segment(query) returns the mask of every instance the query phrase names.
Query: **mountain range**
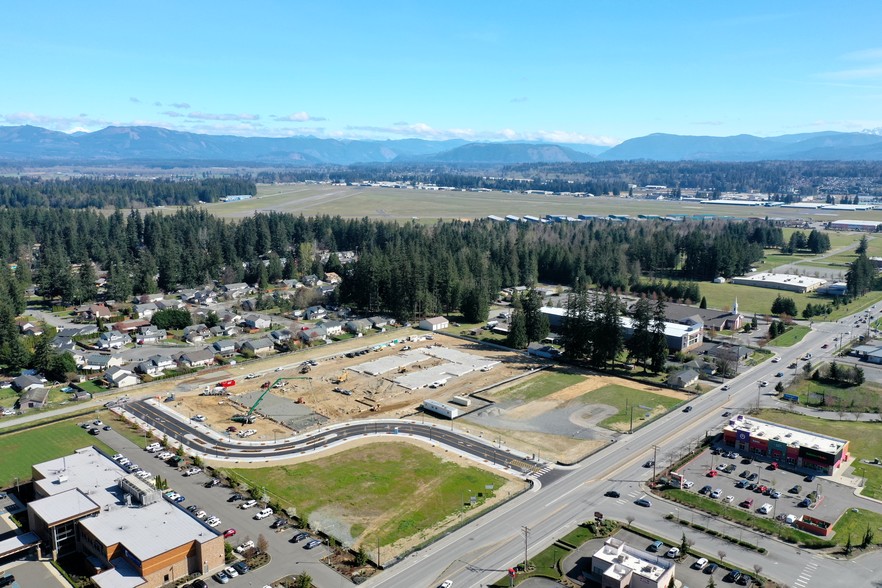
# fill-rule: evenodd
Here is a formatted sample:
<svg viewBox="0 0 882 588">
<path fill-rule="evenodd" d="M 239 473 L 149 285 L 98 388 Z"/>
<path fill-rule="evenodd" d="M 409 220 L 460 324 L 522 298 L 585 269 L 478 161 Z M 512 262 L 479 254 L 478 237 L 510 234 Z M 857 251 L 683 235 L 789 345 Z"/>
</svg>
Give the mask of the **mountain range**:
<svg viewBox="0 0 882 588">
<path fill-rule="evenodd" d="M 0 126 L 0 161 L 23 162 L 65 162 L 107 164 L 118 162 L 237 163 L 281 166 L 298 165 L 407 162 L 470 165 L 532 163 L 555 163 L 630 160 L 680 161 L 839 160 L 882 160 L 882 135 L 869 132 L 823 132 L 785 135 L 765 138 L 749 135 L 721 137 L 654 134 L 627 140 L 611 148 L 596 145 L 508 142 L 469 142 L 459 139 L 440 141 L 417 139 L 385 140 L 349 140 L 325 139 L 308 136 L 277 138 L 198 134 L 147 126 L 112 126 L 95 132 L 65 133 L 28 125 L 24 126 Z"/>
</svg>

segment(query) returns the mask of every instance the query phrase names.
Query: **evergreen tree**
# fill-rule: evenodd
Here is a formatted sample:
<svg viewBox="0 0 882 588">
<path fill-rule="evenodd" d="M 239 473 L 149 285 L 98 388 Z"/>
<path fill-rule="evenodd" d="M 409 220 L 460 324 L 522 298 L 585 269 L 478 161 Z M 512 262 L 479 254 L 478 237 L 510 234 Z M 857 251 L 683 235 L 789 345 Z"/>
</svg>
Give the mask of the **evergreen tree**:
<svg viewBox="0 0 882 588">
<path fill-rule="evenodd" d="M 540 341 L 548 335 L 549 331 L 548 317 L 541 312 L 542 302 L 542 297 L 531 287 L 521 298 L 521 307 L 523 311 L 527 338 L 528 342 Z"/>
<path fill-rule="evenodd" d="M 595 325 L 593 332 L 594 336 L 593 347 L 594 353 L 590 359 L 593 364 L 604 367 L 615 360 L 624 347 L 622 328 L 620 322 L 621 310 L 621 301 L 611 291 L 607 290 L 602 297 L 595 297 L 595 307 L 592 313 L 592 319 Z"/>
<path fill-rule="evenodd" d="M 700 309 L 707 309 L 707 302 L 706 297 L 702 296 L 699 306 Z"/>
<path fill-rule="evenodd" d="M 653 323 L 651 332 L 652 336 L 650 359 L 651 370 L 657 374 L 663 370 L 669 353 L 669 349 L 665 335 L 665 314 L 666 306 L 663 299 L 659 298 L 656 303 L 653 315 Z"/>
<path fill-rule="evenodd" d="M 561 334 L 564 345 L 564 356 L 574 360 L 583 360 L 591 356 L 593 349 L 594 334 L 593 330 L 595 325 L 592 316 L 592 298 L 587 289 L 579 285 L 585 282 L 580 280 L 567 300 L 565 317 Z"/>
<path fill-rule="evenodd" d="M 85 261 L 80 267 L 78 274 L 79 290 L 82 300 L 86 302 L 97 300 L 97 285 L 96 287 L 97 277 L 93 263 L 90 261 Z"/>
<path fill-rule="evenodd" d="M 461 305 L 461 311 L 466 322 L 471 323 L 480 323 L 486 320 L 489 314 L 489 302 L 488 297 L 483 287 L 479 284 L 474 284 L 465 291 Z"/>
<path fill-rule="evenodd" d="M 876 273 L 875 265 L 870 261 L 865 252 L 860 254 L 851 264 L 846 276 L 847 290 L 850 296 L 855 298 L 863 295 L 873 289 Z"/>
<path fill-rule="evenodd" d="M 509 321 L 509 331 L 506 340 L 506 344 L 510 347 L 516 349 L 523 349 L 529 345 L 526 322 L 524 311 L 520 308 L 514 308 L 511 313 L 511 317 Z"/>
<path fill-rule="evenodd" d="M 650 303 L 645 297 L 641 297 L 635 305 L 632 322 L 632 334 L 629 340 L 625 344 L 631 356 L 645 371 L 647 362 L 652 352 L 652 348 L 653 336 L 651 332 L 651 325 L 653 317 L 653 311 Z"/>
</svg>

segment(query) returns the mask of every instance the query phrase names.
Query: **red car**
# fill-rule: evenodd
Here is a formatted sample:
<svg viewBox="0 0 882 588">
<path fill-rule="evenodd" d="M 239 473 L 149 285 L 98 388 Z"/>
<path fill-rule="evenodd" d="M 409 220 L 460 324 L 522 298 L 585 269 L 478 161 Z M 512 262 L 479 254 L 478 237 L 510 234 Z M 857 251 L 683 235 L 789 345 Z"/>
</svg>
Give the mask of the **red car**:
<svg viewBox="0 0 882 588">
<path fill-rule="evenodd" d="M 717 471 L 713 470 L 709 470 L 706 475 L 706 477 L 715 477 L 718 475 Z"/>
<path fill-rule="evenodd" d="M 223 534 L 224 538 L 228 538 L 231 537 L 237 533 L 236 529 L 232 528 L 225 530 Z"/>
<path fill-rule="evenodd" d="M 759 485 L 754 491 L 757 493 L 761 493 L 761 494 L 767 491 L 768 489 L 768 487 L 764 485 Z"/>
<path fill-rule="evenodd" d="M 753 503 L 753 499 L 746 499 L 740 503 L 740 506 L 747 509 L 751 508 Z"/>
</svg>

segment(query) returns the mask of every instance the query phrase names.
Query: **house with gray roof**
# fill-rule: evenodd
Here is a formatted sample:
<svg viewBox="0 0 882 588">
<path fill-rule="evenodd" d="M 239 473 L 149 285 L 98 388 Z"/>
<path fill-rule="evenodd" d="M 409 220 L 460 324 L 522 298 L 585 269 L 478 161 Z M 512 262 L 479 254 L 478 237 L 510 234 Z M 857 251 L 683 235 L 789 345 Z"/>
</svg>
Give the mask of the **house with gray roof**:
<svg viewBox="0 0 882 588">
<path fill-rule="evenodd" d="M 367 319 L 356 319 L 345 322 L 345 329 L 349 332 L 354 334 L 367 332 L 373 328 L 372 323 Z"/>
<path fill-rule="evenodd" d="M 685 388 L 694 384 L 699 380 L 699 374 L 697 371 L 690 369 L 682 370 L 670 375 L 667 380 L 667 385 L 678 388 Z"/>
<path fill-rule="evenodd" d="M 245 317 L 244 322 L 246 326 L 252 329 L 266 329 L 271 327 L 272 323 L 270 318 L 264 316 L 253 314 L 251 314 Z"/>
<path fill-rule="evenodd" d="M 139 384 L 141 380 L 134 373 L 127 369 L 119 367 L 113 367 L 106 371 L 103 377 L 111 387 L 121 388 Z"/>
<path fill-rule="evenodd" d="M 204 350 L 192 351 L 181 354 L 178 358 L 179 365 L 190 368 L 201 367 L 213 364 L 215 360 L 214 353 L 209 349 L 202 349 Z"/>
<path fill-rule="evenodd" d="M 257 355 L 273 351 L 275 347 L 273 341 L 268 338 L 261 338 L 257 339 L 250 339 L 245 341 L 240 344 L 240 349 Z"/>
<path fill-rule="evenodd" d="M 237 353 L 235 340 L 227 339 L 215 341 L 210 347 L 210 350 L 216 355 L 226 358 L 234 356 Z"/>
<path fill-rule="evenodd" d="M 28 390 L 21 395 L 17 401 L 16 404 L 19 410 L 23 410 L 31 408 L 42 408 L 48 403 L 49 393 L 49 389 L 41 387 L 36 387 Z"/>
<path fill-rule="evenodd" d="M 15 390 L 19 392 L 26 392 L 35 388 L 43 387 L 46 381 L 45 378 L 35 375 L 24 374 L 19 376 L 12 380 L 12 385 Z"/>
</svg>

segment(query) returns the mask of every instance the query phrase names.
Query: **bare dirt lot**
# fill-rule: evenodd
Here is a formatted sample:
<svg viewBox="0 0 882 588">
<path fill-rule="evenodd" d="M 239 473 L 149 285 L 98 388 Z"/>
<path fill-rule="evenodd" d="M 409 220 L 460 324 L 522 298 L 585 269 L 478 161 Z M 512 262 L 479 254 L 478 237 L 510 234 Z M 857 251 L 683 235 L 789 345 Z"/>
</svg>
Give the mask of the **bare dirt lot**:
<svg viewBox="0 0 882 588">
<path fill-rule="evenodd" d="M 359 418 L 380 417 L 401 417 L 415 414 L 423 401 L 430 398 L 446 402 L 456 395 L 466 395 L 526 373 L 524 367 L 535 367 L 538 363 L 519 353 L 505 351 L 435 333 L 431 340 L 403 341 L 408 337 L 424 337 L 427 333 L 403 329 L 395 332 L 368 338 L 355 339 L 293 355 L 275 357 L 241 368 L 228 368 L 194 380 L 180 383 L 170 390 L 190 390 L 177 395 L 171 406 L 187 417 L 200 414 L 207 418 L 205 424 L 221 432 L 231 425 L 233 416 L 247 412 L 262 385 L 284 377 L 259 406 L 255 413 L 274 419 L 259 418 L 249 427 L 258 431 L 249 441 L 282 438 L 313 426 Z M 454 350 L 465 353 L 477 360 L 496 363 L 488 371 L 474 370 L 459 376 L 447 378 L 444 387 L 435 388 L 423 387 L 411 391 L 395 382 L 400 376 L 434 370 L 449 364 L 444 358 L 428 356 L 417 363 L 376 375 L 357 372 L 367 363 L 401 354 L 406 346 L 413 350 L 439 351 Z M 236 377 L 237 385 L 231 388 L 231 397 L 198 396 L 203 386 L 226 377 Z M 350 351 L 376 347 L 397 339 L 399 343 L 353 357 L 345 357 Z M 246 380 L 241 372 L 251 368 L 256 374 L 258 366 L 262 372 L 258 378 Z M 302 363 L 314 357 L 318 364 L 301 374 Z M 286 403 L 269 402 L 270 395 L 290 401 Z M 301 407 L 310 411 L 317 418 L 303 417 Z M 350 395 L 334 392 L 335 388 L 349 391 Z M 291 410 L 292 402 L 297 404 L 297 411 Z M 273 409 L 274 403 L 284 408 Z"/>
</svg>

